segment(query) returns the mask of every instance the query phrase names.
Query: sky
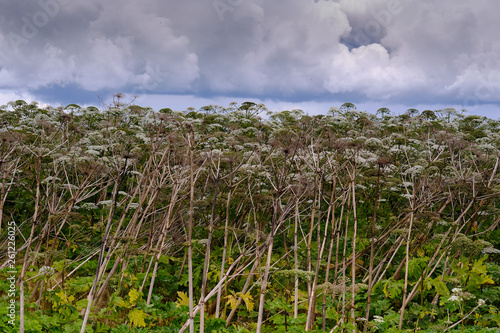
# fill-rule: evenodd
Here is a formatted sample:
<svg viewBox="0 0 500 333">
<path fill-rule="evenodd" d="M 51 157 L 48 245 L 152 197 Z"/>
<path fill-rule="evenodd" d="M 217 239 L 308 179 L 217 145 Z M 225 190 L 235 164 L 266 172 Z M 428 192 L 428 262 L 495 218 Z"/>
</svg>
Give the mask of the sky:
<svg viewBox="0 0 500 333">
<path fill-rule="evenodd" d="M 157 110 L 168 107 L 179 111 L 211 104 L 227 107 L 232 101 L 264 103 L 272 111 L 302 109 L 308 114 L 326 114 L 330 107 L 349 102 L 371 113 L 385 106 L 397 115 L 410 108 L 435 110 L 450 107 L 495 119 L 500 118 L 500 2 L 491 0 L 175 0 L 22 0 L 0 0 L 0 104 L 19 99 L 57 106 L 71 104 L 103 106 L 116 92 L 125 93 L 128 101 Z"/>
</svg>

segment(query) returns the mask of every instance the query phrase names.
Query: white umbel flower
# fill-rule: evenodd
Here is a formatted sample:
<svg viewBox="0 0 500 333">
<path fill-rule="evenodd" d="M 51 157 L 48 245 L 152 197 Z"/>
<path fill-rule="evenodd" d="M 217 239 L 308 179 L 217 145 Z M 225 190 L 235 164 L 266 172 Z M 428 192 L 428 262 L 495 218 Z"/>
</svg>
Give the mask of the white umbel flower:
<svg viewBox="0 0 500 333">
<path fill-rule="evenodd" d="M 54 268 L 53 268 L 49 266 L 44 266 L 40 268 L 38 273 L 40 274 L 38 275 L 52 276 L 55 272 Z"/>
<path fill-rule="evenodd" d="M 462 300 L 462 298 L 456 295 L 453 295 L 449 297 L 448 301 L 455 302 L 461 302 Z"/>
</svg>

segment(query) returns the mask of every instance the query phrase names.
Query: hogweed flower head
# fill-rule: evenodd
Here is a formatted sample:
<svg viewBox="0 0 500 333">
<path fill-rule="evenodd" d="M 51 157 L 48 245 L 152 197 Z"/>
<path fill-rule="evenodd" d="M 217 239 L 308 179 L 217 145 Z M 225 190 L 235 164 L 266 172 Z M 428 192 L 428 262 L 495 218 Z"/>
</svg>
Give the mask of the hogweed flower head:
<svg viewBox="0 0 500 333">
<path fill-rule="evenodd" d="M 462 290 L 464 289 L 461 288 L 453 288 L 452 291 L 452 295 L 449 299 L 449 301 L 460 301 L 474 299 L 475 297 L 474 295 L 468 292 Z"/>
<path fill-rule="evenodd" d="M 39 269 L 39 275 L 52 276 L 55 272 L 54 268 L 49 266 L 44 266 Z"/>
</svg>

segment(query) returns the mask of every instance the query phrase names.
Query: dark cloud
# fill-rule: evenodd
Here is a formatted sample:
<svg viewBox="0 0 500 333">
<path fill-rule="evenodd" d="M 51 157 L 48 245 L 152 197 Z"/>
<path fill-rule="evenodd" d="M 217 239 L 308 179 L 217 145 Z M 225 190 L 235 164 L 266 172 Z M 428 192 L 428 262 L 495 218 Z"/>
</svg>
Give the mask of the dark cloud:
<svg viewBox="0 0 500 333">
<path fill-rule="evenodd" d="M 53 101 L 64 95 L 83 99 L 117 90 L 139 95 L 183 94 L 203 97 L 232 96 L 300 102 L 314 100 L 320 103 L 328 100 L 360 102 L 415 104 L 420 100 L 466 106 L 483 104 L 500 105 L 499 23 L 496 17 L 500 3 L 483 0 L 434 1 L 396 0 L 275 0 L 271 1 L 257 0 L 167 0 L 123 1 L 30 0 L 26 1 L 2 1 L 0 24 L 0 98 L 3 102 L 17 93 Z"/>
</svg>

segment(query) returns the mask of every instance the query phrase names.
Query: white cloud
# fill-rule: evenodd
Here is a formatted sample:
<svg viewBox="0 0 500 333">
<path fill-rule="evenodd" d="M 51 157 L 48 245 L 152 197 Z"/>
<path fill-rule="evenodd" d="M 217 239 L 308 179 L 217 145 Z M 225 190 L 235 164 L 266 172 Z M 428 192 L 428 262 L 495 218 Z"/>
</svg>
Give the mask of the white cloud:
<svg viewBox="0 0 500 333">
<path fill-rule="evenodd" d="M 42 105 L 46 104 L 42 101 L 36 100 L 34 96 L 24 91 L 15 91 L 3 90 L 5 91 L 0 91 L 0 105 L 7 105 L 8 102 L 18 100 L 23 100 L 29 103 L 33 101 L 37 101 Z"/>
<path fill-rule="evenodd" d="M 13 51 L 3 54 L 3 65 L 9 69 L 0 71 L 1 82 L 9 82 L 11 87 L 22 87 L 37 88 L 53 84 L 76 84 L 87 90 L 98 90 L 106 88 L 117 89 L 130 84 L 145 86 L 144 75 L 150 80 L 152 75 L 150 68 L 157 68 L 155 80 L 162 83 L 164 89 L 175 89 L 179 91 L 189 89 L 199 75 L 197 55 L 190 50 L 190 42 L 188 37 L 176 34 L 168 19 L 143 10 L 140 3 L 125 3 L 113 1 L 106 2 L 101 5 L 96 1 L 89 1 L 86 5 L 86 14 L 89 20 L 80 26 L 81 30 L 73 33 L 78 37 L 73 39 L 64 30 L 66 24 L 71 24 L 71 19 L 80 20 L 80 4 L 69 4 L 45 25 L 31 38 L 24 38 L 22 34 L 25 22 L 13 19 L 11 26 L 13 30 L 0 35 L 0 45 L 4 49 Z M 13 32 L 25 39 L 19 46 L 19 52 L 15 52 L 8 37 Z"/>
<path fill-rule="evenodd" d="M 132 90 L 140 94 L 151 92 L 167 94 L 188 93 L 194 95 L 247 95 L 255 98 L 288 99 L 325 97 L 332 93 L 335 99 L 358 99 L 350 102 L 372 101 L 411 104 L 420 99 L 437 103 L 460 105 L 500 104 L 500 42 L 497 31 L 500 26 L 497 15 L 500 4 L 485 0 L 444 0 L 440 1 L 384 0 L 272 0 L 205 1 L 145 0 L 141 2 L 110 0 L 104 2 L 96 0 L 84 1 L 42 0 L 42 2 L 12 2 L 7 5 L 0 20 L 0 88 L 33 90 L 54 85 L 72 85 L 88 91 L 113 91 Z M 45 12 L 48 19 L 30 32 L 30 26 Z M 41 4 L 60 3 L 50 14 Z"/>
<path fill-rule="evenodd" d="M 379 44 L 372 44 L 365 46 L 361 46 L 350 51 L 344 46 L 339 54 L 333 55 L 331 72 L 334 73 L 325 81 L 325 87 L 330 91 L 334 93 L 354 91 L 363 91 L 366 96 L 375 99 L 382 99 L 389 98 L 399 93 L 408 91 L 409 89 L 420 88 L 425 84 L 425 78 L 424 74 L 416 68 L 409 68 L 404 65 L 398 65 L 394 60 L 390 58 L 389 54 L 385 48 Z"/>
</svg>

